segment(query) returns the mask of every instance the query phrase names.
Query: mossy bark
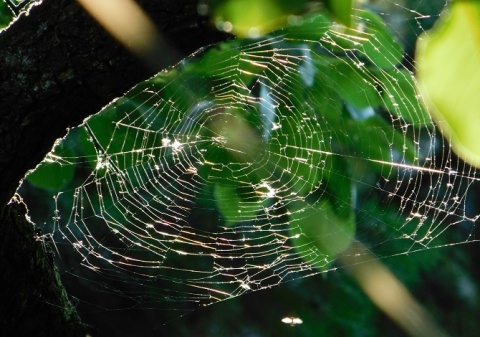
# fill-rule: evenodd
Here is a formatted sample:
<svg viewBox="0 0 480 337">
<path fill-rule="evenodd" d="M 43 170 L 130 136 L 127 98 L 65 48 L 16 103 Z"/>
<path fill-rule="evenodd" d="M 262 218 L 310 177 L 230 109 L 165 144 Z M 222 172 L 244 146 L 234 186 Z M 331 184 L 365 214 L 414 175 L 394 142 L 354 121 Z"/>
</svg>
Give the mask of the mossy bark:
<svg viewBox="0 0 480 337">
<path fill-rule="evenodd" d="M 0 34 L 0 262 L 2 279 L 0 313 L 0 332 L 8 329 L 14 335 L 31 334 L 37 336 L 60 335 L 64 336 L 85 335 L 88 331 L 80 321 L 61 284 L 54 265 L 42 242 L 35 240 L 33 225 L 26 219 L 26 207 L 16 198 L 11 199 L 25 173 L 36 166 L 51 148 L 55 139 L 64 135 L 68 127 L 78 125 L 86 117 L 98 111 L 116 97 L 120 96 L 135 84 L 161 70 L 147 67 L 123 48 L 112 38 L 73 0 L 45 0 L 39 5 L 32 6 L 27 15 L 23 14 L 7 29 Z M 196 9 L 197 0 L 157 1 L 138 1 L 159 27 L 168 44 L 177 51 L 175 55 L 181 57 L 201 47 L 228 37 L 211 31 L 205 26 L 205 18 L 199 16 Z M 170 64 L 176 60 L 169 59 Z"/>
<path fill-rule="evenodd" d="M 0 304 L 0 330 L 8 336 L 87 336 L 92 329 L 82 323 L 64 288 L 61 283 L 57 270 L 53 262 L 52 252 L 45 248 L 45 242 L 36 239 L 32 223 L 25 217 L 26 209 L 24 204 L 15 197 L 10 204 L 4 208 L 0 216 L 1 221 L 0 242 L 0 271 L 2 287 L 0 292 L 2 300 Z"/>
</svg>

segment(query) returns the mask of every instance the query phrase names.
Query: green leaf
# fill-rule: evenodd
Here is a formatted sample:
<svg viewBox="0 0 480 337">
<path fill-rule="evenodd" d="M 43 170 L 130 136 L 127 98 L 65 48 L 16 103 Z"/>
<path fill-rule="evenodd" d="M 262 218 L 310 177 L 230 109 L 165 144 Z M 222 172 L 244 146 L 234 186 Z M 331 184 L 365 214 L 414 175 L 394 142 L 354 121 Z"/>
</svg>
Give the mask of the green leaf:
<svg viewBox="0 0 480 337">
<path fill-rule="evenodd" d="M 7 8 L 6 2 L 2 1 L 1 3 L 0 1 L 0 29 L 4 28 L 5 27 L 12 21 L 13 15 L 13 14 L 8 7 Z"/>
<path fill-rule="evenodd" d="M 316 190 L 319 186 L 321 169 L 319 166 L 322 156 L 322 134 L 316 128 L 309 124 L 304 123 L 301 116 L 284 116 L 279 122 L 280 128 L 272 132 L 273 136 L 269 144 L 269 155 L 271 163 L 278 169 L 278 174 L 282 176 L 282 181 L 288 185 L 293 192 L 303 196 L 307 196 Z"/>
<path fill-rule="evenodd" d="M 324 196 L 329 199 L 337 216 L 344 219 L 348 219 L 351 217 L 352 209 L 352 177 L 350 173 L 350 162 L 339 156 L 335 155 L 330 155 L 325 158 L 322 170 L 322 181 L 324 185 Z"/>
<path fill-rule="evenodd" d="M 212 77 L 222 77 L 227 72 L 232 71 L 236 71 L 236 69 L 239 65 L 240 57 L 240 50 L 237 45 L 239 43 L 235 41 L 231 42 L 227 41 L 211 48 L 204 53 L 201 58 L 193 62 L 186 66 L 186 72 L 198 73 Z"/>
<path fill-rule="evenodd" d="M 235 0 L 228 0 L 221 2 L 213 1 L 217 4 L 213 6 L 213 19 L 216 26 L 219 30 L 230 32 L 240 37 L 247 38 L 255 38 L 268 33 L 283 26 L 287 23 L 289 16 L 299 11 L 305 4 L 305 0 L 296 1 L 280 0 L 265 0 L 261 1 L 253 0 L 245 0 L 241 1 Z"/>
<path fill-rule="evenodd" d="M 347 59 L 331 59 L 323 57 L 319 57 L 316 61 L 316 65 L 318 69 L 316 79 L 317 85 L 326 85 L 335 90 L 340 97 L 345 101 L 357 108 L 372 107 L 377 107 L 381 102 L 379 94 L 375 86 L 375 81 L 371 74 L 366 68 L 357 66 L 351 61 Z"/>
<path fill-rule="evenodd" d="M 388 163 L 402 162 L 413 163 L 415 159 L 415 147 L 412 141 L 401 132 L 394 128 L 379 115 L 375 115 L 365 120 L 352 122 L 348 127 L 348 141 L 352 145 L 349 155 L 355 158 L 360 159 L 370 166 L 375 168 L 381 173 L 386 174 L 391 170 L 396 171 L 397 167 Z"/>
<path fill-rule="evenodd" d="M 405 69 L 393 69 L 386 72 L 381 72 L 378 76 L 382 83 L 380 85 L 382 89 L 383 106 L 394 115 L 400 117 L 415 127 L 419 127 L 431 125 L 430 116 L 418 98 L 414 75 Z"/>
<path fill-rule="evenodd" d="M 115 133 L 118 138 L 125 138 L 127 130 L 124 126 L 121 130 L 116 130 L 116 121 L 121 120 L 124 116 L 120 109 L 118 109 L 118 105 L 121 105 L 125 98 L 107 107 L 99 113 L 89 118 L 85 123 L 86 127 L 90 129 L 95 136 L 96 144 L 100 146 L 105 150 L 111 142 L 112 133 Z M 112 142 L 110 149 L 111 153 L 122 151 L 125 147 L 121 142 Z M 132 149 L 133 147 L 131 140 L 127 140 L 127 149 Z"/>
<path fill-rule="evenodd" d="M 265 151 L 264 144 L 260 134 L 253 125 L 250 124 L 246 117 L 244 111 L 237 109 L 225 109 L 225 111 L 216 115 L 211 121 L 209 128 L 218 140 L 219 146 L 223 147 L 240 163 L 248 163 L 258 161 Z"/>
<path fill-rule="evenodd" d="M 240 221 L 246 221 L 255 219 L 257 213 L 264 209 L 261 202 L 253 192 L 253 190 L 248 191 L 242 199 L 241 193 L 242 189 L 234 185 L 228 185 L 216 184 L 214 188 L 214 195 L 218 208 L 225 220 L 227 226 L 231 226 Z"/>
<path fill-rule="evenodd" d="M 58 191 L 69 183 L 73 179 L 75 171 L 75 166 L 73 161 L 75 157 L 73 151 L 68 148 L 64 147 L 64 143 L 60 143 L 54 149 L 53 153 L 47 155 L 43 162 L 32 172 L 26 178 L 29 183 L 39 188 L 54 191 Z"/>
<path fill-rule="evenodd" d="M 480 37 L 480 1 L 454 1 L 449 11 L 431 32 L 425 33 L 418 39 L 416 56 L 418 71 L 417 75 L 420 91 L 425 99 L 434 120 L 447 139 L 451 141 L 454 150 L 463 159 L 472 165 L 480 167 L 480 142 L 478 137 L 480 130 Z"/>
<path fill-rule="evenodd" d="M 396 65 L 400 64 L 403 58 L 403 50 L 401 46 L 397 41 L 382 19 L 376 14 L 368 10 L 357 10 L 355 13 L 355 17 L 358 21 L 353 24 L 358 28 L 352 34 L 358 34 L 358 38 L 356 39 L 359 44 L 357 47 L 360 51 L 363 49 L 364 55 L 371 63 L 377 67 L 384 69 L 394 68 Z"/>
<path fill-rule="evenodd" d="M 414 163 L 417 156 L 416 152 L 418 149 L 408 137 L 400 131 L 396 129 L 379 115 L 374 115 L 366 119 L 362 120 L 345 119 L 341 129 L 337 129 L 322 132 L 324 139 L 331 139 L 331 144 L 325 143 L 327 152 L 333 152 L 341 155 L 348 159 L 349 165 L 355 168 L 350 172 L 355 174 L 354 179 L 360 179 L 372 169 L 386 176 L 397 171 L 397 167 L 394 163 L 405 163 L 409 164 Z M 333 165 L 328 160 L 328 156 L 325 166 Z"/>
<path fill-rule="evenodd" d="M 303 202 L 296 202 L 291 208 L 291 227 L 293 232 L 300 232 L 300 235 L 294 235 L 292 242 L 299 253 L 307 259 L 308 261 L 309 257 L 304 255 L 313 249 L 312 248 L 316 249 L 319 254 L 324 254 L 332 259 L 338 254 L 346 250 L 354 239 L 356 226 L 353 210 L 350 214 L 350 217 L 346 218 L 337 216 L 329 200 L 323 198 L 313 205 Z"/>
<path fill-rule="evenodd" d="M 324 119 L 322 120 L 330 125 L 324 125 L 324 128 L 334 128 L 338 126 L 341 127 L 343 122 L 342 115 L 343 104 L 342 100 L 335 90 L 328 83 L 322 82 L 324 78 L 318 78 L 313 86 L 307 88 L 308 101 L 314 109 L 318 117 Z"/>
<path fill-rule="evenodd" d="M 331 22 L 326 16 L 321 13 L 314 13 L 316 14 L 311 14 L 304 17 L 299 17 L 295 20 L 288 26 L 273 33 L 276 36 L 280 36 L 288 41 L 290 39 L 294 40 L 297 44 L 299 39 L 300 40 L 316 42 L 320 40 L 328 30 L 331 26 Z"/>
<path fill-rule="evenodd" d="M 352 23 L 353 5 L 353 0 L 326 0 L 327 7 L 333 14 L 336 19 L 343 24 L 348 27 L 350 27 Z"/>
<path fill-rule="evenodd" d="M 254 109 L 243 109 L 229 108 L 219 109 L 214 115 L 209 117 L 203 126 L 202 137 L 212 139 L 213 143 L 199 143 L 202 163 L 198 168 L 198 174 L 206 181 L 219 184 L 228 185 L 236 184 L 243 181 L 247 182 L 258 183 L 271 175 L 270 167 L 264 163 L 264 159 L 267 155 L 267 149 L 261 134 L 261 123 L 258 117 L 258 112 Z"/>
</svg>

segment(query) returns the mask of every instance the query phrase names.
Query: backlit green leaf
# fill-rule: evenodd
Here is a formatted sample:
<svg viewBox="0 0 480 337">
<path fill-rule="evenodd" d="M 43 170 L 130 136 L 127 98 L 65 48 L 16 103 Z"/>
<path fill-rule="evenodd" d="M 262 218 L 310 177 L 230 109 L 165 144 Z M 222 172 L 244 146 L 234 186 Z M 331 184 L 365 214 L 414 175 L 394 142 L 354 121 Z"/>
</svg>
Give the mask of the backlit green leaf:
<svg viewBox="0 0 480 337">
<path fill-rule="evenodd" d="M 75 166 L 73 162 L 71 162 L 75 157 L 73 151 L 64 147 L 64 144 L 58 144 L 52 154 L 48 154 L 44 161 L 31 173 L 26 178 L 29 183 L 39 188 L 56 191 L 67 185 L 71 181 L 74 176 Z"/>
<path fill-rule="evenodd" d="M 214 23 L 218 29 L 226 32 L 230 32 L 240 37 L 244 37 L 255 38 L 268 33 L 285 25 L 288 21 L 289 16 L 295 14 L 302 8 L 306 1 L 268 0 L 259 1 L 255 0 L 227 0 L 213 5 L 213 16 Z"/>
<path fill-rule="evenodd" d="M 321 170 L 320 163 L 322 156 L 322 137 L 321 133 L 302 121 L 303 116 L 285 116 L 279 122 L 280 128 L 272 132 L 273 136 L 269 144 L 269 154 L 271 162 L 274 166 L 278 168 L 277 173 L 282 176 L 284 183 L 288 184 L 293 192 L 306 196 L 312 193 L 318 188 L 321 177 Z"/>
<path fill-rule="evenodd" d="M 402 162 L 412 163 L 415 158 L 415 147 L 412 141 L 402 133 L 392 128 L 390 124 L 377 114 L 363 121 L 358 121 L 349 124 L 348 131 L 348 140 L 353 146 L 351 150 L 353 157 L 362 161 L 369 166 L 377 168 L 378 171 L 385 174 L 391 170 L 398 169 L 389 163 Z"/>
<path fill-rule="evenodd" d="M 214 196 L 219 209 L 225 220 L 227 226 L 230 226 L 237 222 L 255 219 L 257 213 L 261 211 L 263 208 L 262 204 L 257 197 L 254 196 L 250 193 L 244 193 L 249 197 L 243 198 L 241 196 L 241 188 L 234 185 L 228 185 L 216 184 L 214 190 Z"/>
<path fill-rule="evenodd" d="M 375 107 L 379 105 L 381 101 L 379 94 L 375 86 L 374 80 L 370 72 L 365 68 L 360 67 L 347 59 L 336 59 L 328 60 L 322 57 L 317 59 L 316 64 L 318 68 L 316 80 L 319 85 L 326 85 L 335 90 L 342 99 L 357 108 L 362 108 L 370 106 Z"/>
<path fill-rule="evenodd" d="M 327 6 L 332 13 L 338 21 L 347 26 L 351 26 L 352 22 L 352 15 L 353 9 L 352 11 L 353 0 L 327 0 L 326 2 Z"/>
<path fill-rule="evenodd" d="M 291 210 L 292 228 L 298 228 L 301 234 L 292 241 L 298 251 L 302 255 L 313 248 L 317 250 L 319 254 L 324 254 L 331 258 L 344 251 L 351 243 L 355 235 L 355 218 L 353 212 L 349 218 L 338 217 L 328 199 L 320 199 L 315 205 L 311 205 L 300 202 L 292 206 L 298 210 Z"/>
<path fill-rule="evenodd" d="M 357 47 L 361 52 L 363 48 L 364 55 L 369 61 L 377 67 L 385 69 L 392 68 L 399 64 L 403 58 L 403 50 L 401 46 L 397 41 L 384 22 L 378 15 L 368 10 L 357 10 L 355 18 L 359 21 L 354 23 L 358 32 Z"/>
<path fill-rule="evenodd" d="M 430 120 L 430 116 L 421 102 L 417 97 L 415 79 L 413 74 L 404 69 L 401 70 L 393 69 L 385 73 L 383 72 L 378 75 L 382 82 L 383 94 L 382 93 L 384 107 L 394 115 L 401 117 L 402 119 L 416 127 L 425 126 L 431 124 Z"/>
<path fill-rule="evenodd" d="M 350 169 L 349 162 L 345 159 L 336 155 L 329 155 L 324 159 L 323 170 L 322 169 L 323 196 L 327 198 L 331 202 L 333 210 L 337 216 L 344 219 L 348 219 L 351 217 L 352 209 L 352 177 L 349 171 Z"/>
<path fill-rule="evenodd" d="M 454 150 L 466 161 L 480 168 L 480 142 L 478 137 L 480 130 L 480 17 L 480 1 L 454 1 L 449 11 L 431 32 L 425 33 L 418 39 L 416 61 L 417 59 L 419 88 L 428 105 L 436 123 L 444 134 L 451 142 Z"/>
<path fill-rule="evenodd" d="M 287 27 L 277 31 L 273 35 L 278 35 L 288 39 L 298 40 L 313 41 L 313 42 L 318 41 L 321 39 L 331 26 L 331 22 L 326 16 L 321 13 L 316 13 L 302 17 L 296 17 Z"/>
</svg>

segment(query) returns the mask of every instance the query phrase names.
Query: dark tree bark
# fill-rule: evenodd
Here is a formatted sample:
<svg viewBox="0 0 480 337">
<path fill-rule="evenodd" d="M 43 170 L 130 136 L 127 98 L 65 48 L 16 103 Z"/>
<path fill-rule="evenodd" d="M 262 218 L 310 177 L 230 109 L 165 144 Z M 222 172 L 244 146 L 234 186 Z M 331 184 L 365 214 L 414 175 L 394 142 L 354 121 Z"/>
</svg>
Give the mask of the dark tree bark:
<svg viewBox="0 0 480 337">
<path fill-rule="evenodd" d="M 26 220 L 26 207 L 16 198 L 10 200 L 26 172 L 35 167 L 52 147 L 54 140 L 64 135 L 68 127 L 78 125 L 86 117 L 97 112 L 114 98 L 120 96 L 135 84 L 159 71 L 147 67 L 119 45 L 73 0 L 44 0 L 42 4 L 31 8 L 28 15 L 21 15 L 18 20 L 0 35 L 0 271 L 3 282 L 0 293 L 0 332 L 7 331 L 38 336 L 61 336 L 85 335 L 88 329 L 81 323 L 60 282 L 51 258 L 41 242 L 35 240 L 33 225 Z M 227 37 L 209 30 L 204 18 L 199 16 L 196 9 L 197 0 L 163 0 L 149 1 L 138 1 L 159 27 L 164 37 L 171 46 L 185 55 L 202 46 L 222 40 Z"/>
</svg>

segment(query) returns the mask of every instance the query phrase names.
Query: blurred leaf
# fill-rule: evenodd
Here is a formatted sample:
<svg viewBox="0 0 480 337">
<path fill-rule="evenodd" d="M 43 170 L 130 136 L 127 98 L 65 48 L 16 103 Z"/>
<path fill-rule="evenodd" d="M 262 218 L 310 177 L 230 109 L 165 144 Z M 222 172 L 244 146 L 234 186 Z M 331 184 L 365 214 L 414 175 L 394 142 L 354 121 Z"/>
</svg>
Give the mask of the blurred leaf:
<svg viewBox="0 0 480 337">
<path fill-rule="evenodd" d="M 316 64 L 318 69 L 316 79 L 318 85 L 326 85 L 335 90 L 342 99 L 357 108 L 372 107 L 377 107 L 381 102 L 380 97 L 371 74 L 367 69 L 358 66 L 348 59 L 332 59 L 324 57 L 318 57 Z"/>
<path fill-rule="evenodd" d="M 267 168 L 261 165 L 262 158 L 266 155 L 266 146 L 261 135 L 261 124 L 259 118 L 252 115 L 259 115 L 254 109 L 250 110 L 243 107 L 243 109 L 221 109 L 216 111 L 215 115 L 207 120 L 204 130 L 208 133 L 201 135 L 208 138 L 214 139 L 213 145 L 205 144 L 205 148 L 202 149 L 202 156 L 205 161 L 205 165 L 201 165 L 198 172 L 202 178 L 207 181 L 225 185 L 236 185 L 240 181 L 249 181 L 252 183 L 258 183 L 270 175 Z"/>
<path fill-rule="evenodd" d="M 86 164 L 91 169 L 95 169 L 98 164 L 98 157 L 97 160 L 92 159 L 95 158 L 99 155 L 98 154 L 95 144 L 91 136 L 87 131 L 86 127 L 78 127 L 78 135 L 79 147 L 84 158 L 85 158 Z"/>
<path fill-rule="evenodd" d="M 384 119 L 378 115 L 374 115 L 369 118 L 362 120 L 353 120 L 345 119 L 343 125 L 339 128 L 322 132 L 323 138 L 331 140 L 331 144 L 325 143 L 327 146 L 326 151 L 335 153 L 348 159 L 348 165 L 355 168 L 348 172 L 355 173 L 355 179 L 362 179 L 363 175 L 369 173 L 372 169 L 384 175 L 387 175 L 397 170 L 397 166 L 388 163 L 413 163 L 415 159 L 415 145 L 408 137 L 401 132 L 395 129 Z M 333 165 L 328 157 L 325 166 L 326 168 Z"/>
<path fill-rule="evenodd" d="M 319 254 L 324 254 L 331 258 L 344 251 L 351 243 L 355 235 L 355 218 L 352 210 L 349 218 L 338 217 L 332 207 L 331 203 L 326 199 L 323 198 L 313 205 L 303 202 L 297 202 L 291 211 L 291 226 L 295 227 L 298 226 L 301 232 L 298 238 L 294 238 L 292 241 L 296 248 L 302 255 L 312 248 L 315 248 Z"/>
<path fill-rule="evenodd" d="M 99 145 L 104 149 L 106 149 L 111 141 L 112 135 L 114 131 L 119 139 L 123 139 L 125 138 L 123 134 L 128 131 L 124 129 L 120 132 L 116 128 L 116 121 L 121 120 L 123 116 L 117 106 L 122 103 L 125 99 L 122 99 L 109 106 L 100 113 L 92 116 L 85 123 L 88 128 L 94 133 L 96 142 Z M 110 149 L 111 152 L 118 152 L 122 151 L 123 145 L 121 142 L 113 142 Z M 133 148 L 133 145 L 130 139 L 128 148 Z"/>
<path fill-rule="evenodd" d="M 239 37 L 248 38 L 255 38 L 268 33 L 285 25 L 288 20 L 288 16 L 297 13 L 305 4 L 306 0 L 293 1 L 283 0 L 265 0 L 261 1 L 253 0 L 228 0 L 224 1 L 213 1 L 213 13 L 212 17 L 217 28 L 227 32 L 231 32 Z"/>
<path fill-rule="evenodd" d="M 353 0 L 326 0 L 327 7 L 333 14 L 337 20 L 346 26 L 350 27 L 352 23 L 353 5 Z"/>
<path fill-rule="evenodd" d="M 330 127 L 335 127 L 343 122 L 342 119 L 342 113 L 343 103 L 340 97 L 329 82 L 324 82 L 324 76 L 314 80 L 317 81 L 313 86 L 307 88 L 308 101 L 314 109 L 317 116 L 330 124 Z"/>
<path fill-rule="evenodd" d="M 433 118 L 439 127 L 452 144 L 453 148 L 464 160 L 473 165 L 480 167 L 480 142 L 478 137 L 480 130 L 480 29 L 480 1 L 454 1 L 449 11 L 431 32 L 425 33 L 418 39 L 416 59 L 417 60 L 419 88 L 431 110 Z"/>
<path fill-rule="evenodd" d="M 396 40 L 394 36 L 389 30 L 384 21 L 376 14 L 369 10 L 357 10 L 355 13 L 355 18 L 357 21 L 353 23 L 357 30 L 352 32 L 354 36 L 358 34 L 358 44 L 357 48 L 364 51 L 364 55 L 371 63 L 377 67 L 384 69 L 394 68 L 396 65 L 400 64 L 403 58 L 403 50 L 401 46 Z"/>
<path fill-rule="evenodd" d="M 54 191 L 58 191 L 69 183 L 74 176 L 75 170 L 75 165 L 69 161 L 75 158 L 73 151 L 68 148 L 64 147 L 65 143 L 60 143 L 54 149 L 53 153 L 47 155 L 43 162 L 31 173 L 26 178 L 29 183 L 39 188 Z"/>
<path fill-rule="evenodd" d="M 191 71 L 207 75 L 214 77 L 221 76 L 229 71 L 234 70 L 238 67 L 240 51 L 236 46 L 231 43 L 227 42 L 218 45 L 207 50 L 202 56 L 202 57 L 191 64 L 192 69 L 187 68 L 187 71 L 191 70 Z"/>
<path fill-rule="evenodd" d="M 326 156 L 322 174 L 322 182 L 324 182 L 325 188 L 325 195 L 330 201 L 337 216 L 344 219 L 348 219 L 351 217 L 353 200 L 352 199 L 352 178 L 349 172 L 349 164 L 345 159 L 340 156 L 334 155 Z"/>
<path fill-rule="evenodd" d="M 13 14 L 11 10 L 9 9 L 4 1 L 0 1 L 0 29 L 1 29 L 7 26 L 11 22 L 13 18 Z"/>
<path fill-rule="evenodd" d="M 393 69 L 386 72 L 379 73 L 378 77 L 382 82 L 381 87 L 384 89 L 382 94 L 384 107 L 394 115 L 401 117 L 407 122 L 411 124 L 415 127 L 420 127 L 430 125 L 430 116 L 421 103 L 417 96 L 415 80 L 414 75 L 405 69 Z"/>
<path fill-rule="evenodd" d="M 285 116 L 279 121 L 280 127 L 271 133 L 274 135 L 269 143 L 269 153 L 270 159 L 274 166 L 280 169 L 278 173 L 283 177 L 283 181 L 296 193 L 303 196 L 307 196 L 318 188 L 321 177 L 321 169 L 319 166 L 322 156 L 322 134 L 317 130 L 313 129 L 307 124 L 302 121 L 302 116 Z"/>
<path fill-rule="evenodd" d="M 348 128 L 348 136 L 346 140 L 353 146 L 354 157 L 366 162 L 370 166 L 375 167 L 381 172 L 385 174 L 384 170 L 395 170 L 397 168 L 386 163 L 397 163 L 403 161 L 410 163 L 414 162 L 415 154 L 415 147 L 412 141 L 403 134 L 395 129 L 379 115 L 375 115 L 368 119 L 351 123 Z"/>
<path fill-rule="evenodd" d="M 316 42 L 320 40 L 328 30 L 331 26 L 331 22 L 324 14 L 320 13 L 315 13 L 301 17 L 297 17 L 288 25 L 284 28 L 277 31 L 273 33 L 273 35 L 282 37 L 286 39 L 291 39 L 297 42 L 300 40 Z"/>
<path fill-rule="evenodd" d="M 251 193 L 246 193 L 247 197 L 245 199 L 241 197 L 241 189 L 234 185 L 228 185 L 216 184 L 214 190 L 214 196 L 220 211 L 226 222 L 226 226 L 230 226 L 239 221 L 246 221 L 254 219 L 257 213 L 263 209 L 262 203 L 261 203 L 256 196 Z"/>
</svg>

